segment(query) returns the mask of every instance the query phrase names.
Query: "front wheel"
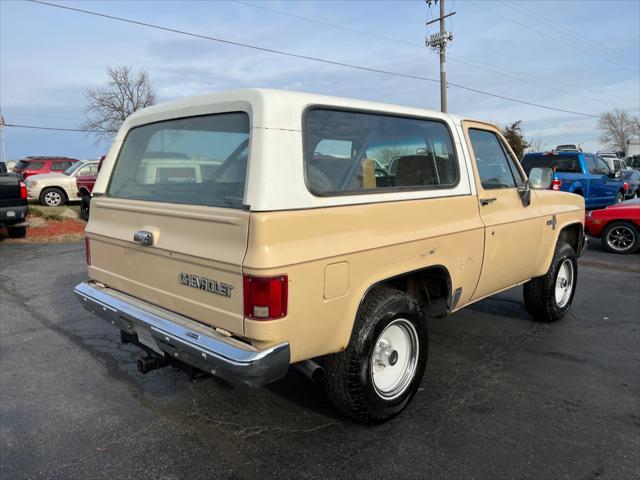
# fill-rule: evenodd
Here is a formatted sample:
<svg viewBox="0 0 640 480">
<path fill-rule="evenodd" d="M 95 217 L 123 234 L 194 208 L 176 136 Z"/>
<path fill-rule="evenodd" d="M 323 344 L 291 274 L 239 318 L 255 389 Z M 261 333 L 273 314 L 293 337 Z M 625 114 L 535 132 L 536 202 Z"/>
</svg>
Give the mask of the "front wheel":
<svg viewBox="0 0 640 480">
<path fill-rule="evenodd" d="M 47 188 L 40 194 L 40 201 L 41 205 L 45 206 L 54 207 L 60 206 L 65 204 L 66 200 L 66 196 L 63 191 L 58 188 Z"/>
<path fill-rule="evenodd" d="M 573 248 L 567 243 L 560 243 L 557 247 L 550 267 L 547 273 L 541 277 L 537 277 L 524 284 L 523 288 L 525 307 L 534 320 L 541 322 L 554 322 L 563 318 L 570 309 L 576 289 L 578 274 L 577 255 Z"/>
<path fill-rule="evenodd" d="M 632 253 L 640 248 L 640 233 L 637 228 L 633 224 L 625 222 L 614 222 L 606 226 L 602 234 L 602 241 L 604 249 L 610 252 L 623 254 Z"/>
<path fill-rule="evenodd" d="M 80 210 L 80 216 L 82 220 L 87 221 L 89 220 L 90 204 L 91 197 L 87 194 L 83 194 L 81 199 Z"/>
<path fill-rule="evenodd" d="M 359 309 L 349 344 L 344 351 L 327 356 L 325 362 L 326 376 L 324 382 L 325 390 L 330 401 L 343 413 L 355 420 L 364 423 L 378 423 L 389 419 L 401 412 L 409 403 L 417 391 L 426 367 L 428 351 L 428 333 L 426 323 L 419 305 L 409 294 L 387 287 L 377 287 L 370 292 Z"/>
</svg>

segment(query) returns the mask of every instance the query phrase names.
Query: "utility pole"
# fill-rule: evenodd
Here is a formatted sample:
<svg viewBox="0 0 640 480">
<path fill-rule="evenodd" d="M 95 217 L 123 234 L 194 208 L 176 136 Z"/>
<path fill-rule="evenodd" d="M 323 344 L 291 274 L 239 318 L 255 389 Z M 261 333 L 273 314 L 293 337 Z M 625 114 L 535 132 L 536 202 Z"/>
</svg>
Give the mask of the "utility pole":
<svg viewBox="0 0 640 480">
<path fill-rule="evenodd" d="M 446 43 L 453 40 L 453 36 L 451 32 L 447 32 L 445 28 L 445 18 L 455 15 L 456 11 L 445 15 L 445 9 L 444 0 L 426 0 L 428 7 L 439 3 L 439 18 L 426 22 L 426 27 L 439 21 L 439 32 L 429 36 L 425 40 L 425 44 L 433 50 L 439 52 L 440 62 L 440 79 L 441 101 L 441 112 L 447 112 L 447 92 L 446 69 Z"/>
</svg>

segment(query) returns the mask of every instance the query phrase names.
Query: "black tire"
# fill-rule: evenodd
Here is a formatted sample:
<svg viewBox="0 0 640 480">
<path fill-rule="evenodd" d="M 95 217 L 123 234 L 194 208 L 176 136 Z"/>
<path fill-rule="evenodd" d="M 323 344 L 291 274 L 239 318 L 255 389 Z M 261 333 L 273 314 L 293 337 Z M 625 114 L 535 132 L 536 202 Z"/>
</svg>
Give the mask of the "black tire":
<svg viewBox="0 0 640 480">
<path fill-rule="evenodd" d="M 640 249 L 640 232 L 636 226 L 630 222 L 616 221 L 607 225 L 603 231 L 601 237 L 604 249 L 611 253 L 626 254 L 632 253 Z M 624 245 L 628 243 L 628 246 Z"/>
<path fill-rule="evenodd" d="M 533 279 L 523 285 L 524 301 L 527 310 L 534 320 L 541 322 L 556 322 L 563 318 L 571 307 L 575 293 L 578 277 L 577 255 L 573 248 L 567 243 L 560 241 L 557 246 L 548 272 L 544 275 Z M 556 300 L 556 281 L 561 267 L 568 261 L 572 267 L 572 273 L 571 288 L 566 301 L 562 297 L 560 305 Z"/>
<path fill-rule="evenodd" d="M 91 197 L 87 194 L 83 194 L 81 199 L 80 208 L 80 216 L 82 220 L 87 221 L 89 220 L 90 208 L 90 203 Z"/>
<path fill-rule="evenodd" d="M 402 411 L 409 403 L 419 388 L 426 365 L 428 353 L 428 333 L 427 324 L 420 307 L 414 298 L 403 292 L 386 287 L 376 287 L 369 292 L 358 311 L 349 344 L 344 351 L 325 357 L 326 374 L 324 384 L 327 395 L 334 406 L 346 415 L 361 423 L 378 423 L 388 420 Z M 414 366 L 403 371 L 411 372 L 412 378 L 408 373 L 400 383 L 401 388 L 393 398 L 386 398 L 379 392 L 373 380 L 373 358 L 382 332 L 392 323 L 396 326 L 413 327 L 416 337 L 415 350 L 417 358 L 408 364 Z M 395 361 L 386 367 L 375 368 L 392 368 L 398 364 L 401 369 L 406 359 L 410 359 L 413 355 L 399 356 L 394 349 L 387 358 L 391 360 L 395 352 Z"/>
<path fill-rule="evenodd" d="M 22 238 L 26 237 L 27 231 L 27 227 L 23 226 L 21 227 L 7 227 L 7 233 L 10 238 Z"/>
<path fill-rule="evenodd" d="M 41 193 L 39 199 L 41 205 L 46 206 L 63 206 L 67 201 L 66 195 L 62 189 L 55 187 L 50 187 L 44 189 Z"/>
<path fill-rule="evenodd" d="M 622 192 L 618 192 L 617 196 L 616 197 L 616 204 L 621 202 L 624 201 L 624 194 Z"/>
</svg>

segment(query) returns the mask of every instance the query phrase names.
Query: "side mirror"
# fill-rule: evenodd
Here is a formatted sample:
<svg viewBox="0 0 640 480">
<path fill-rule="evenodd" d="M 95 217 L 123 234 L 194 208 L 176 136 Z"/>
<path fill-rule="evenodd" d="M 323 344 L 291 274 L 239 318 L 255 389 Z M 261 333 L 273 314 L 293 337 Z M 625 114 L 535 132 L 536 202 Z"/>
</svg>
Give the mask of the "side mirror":
<svg viewBox="0 0 640 480">
<path fill-rule="evenodd" d="M 613 172 L 612 171 L 611 178 L 620 178 L 622 174 L 622 172 L 621 170 L 618 170 Z"/>
<path fill-rule="evenodd" d="M 530 205 L 531 201 L 531 190 L 529 186 L 529 181 L 525 181 L 525 186 L 517 189 L 519 196 L 520 196 L 523 207 L 527 207 Z"/>
<path fill-rule="evenodd" d="M 529 187 L 533 189 L 546 190 L 550 189 L 552 185 L 553 177 L 553 169 L 546 167 L 535 167 L 530 170 L 528 182 L 529 182 Z"/>
</svg>

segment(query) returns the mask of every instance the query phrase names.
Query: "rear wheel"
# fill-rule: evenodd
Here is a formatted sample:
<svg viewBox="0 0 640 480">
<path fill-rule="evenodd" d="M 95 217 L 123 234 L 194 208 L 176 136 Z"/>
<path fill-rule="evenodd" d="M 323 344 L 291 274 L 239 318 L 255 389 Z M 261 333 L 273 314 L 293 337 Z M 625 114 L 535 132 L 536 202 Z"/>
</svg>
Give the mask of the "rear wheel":
<svg viewBox="0 0 640 480">
<path fill-rule="evenodd" d="M 570 309 L 576 289 L 578 269 L 576 253 L 570 245 L 564 242 L 558 244 L 549 270 L 545 275 L 535 278 L 524 284 L 523 289 L 525 306 L 530 315 L 537 321 L 544 322 L 554 322 L 562 319 Z"/>
<path fill-rule="evenodd" d="M 23 226 L 21 227 L 7 227 L 7 233 L 10 238 L 22 238 L 26 237 L 27 231 L 27 227 Z"/>
<path fill-rule="evenodd" d="M 58 188 L 53 187 L 51 188 L 47 188 L 41 193 L 40 198 L 40 203 L 45 206 L 48 206 L 52 207 L 64 205 L 66 202 L 66 195 L 62 190 Z"/>
<path fill-rule="evenodd" d="M 359 309 L 349 344 L 344 351 L 326 357 L 325 363 L 326 373 L 324 384 L 328 397 L 338 409 L 353 419 L 363 423 L 378 423 L 389 419 L 401 412 L 413 398 L 420 384 L 426 365 L 428 350 L 428 331 L 420 307 L 413 297 L 401 291 L 385 287 L 377 287 L 370 292 Z"/>
<path fill-rule="evenodd" d="M 640 233 L 635 225 L 627 222 L 613 222 L 605 227 L 602 236 L 603 247 L 609 252 L 616 253 L 625 254 L 634 252 L 640 248 Z"/>
</svg>

